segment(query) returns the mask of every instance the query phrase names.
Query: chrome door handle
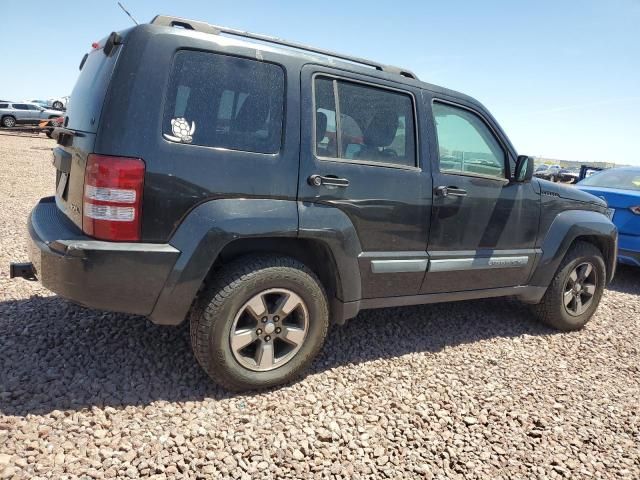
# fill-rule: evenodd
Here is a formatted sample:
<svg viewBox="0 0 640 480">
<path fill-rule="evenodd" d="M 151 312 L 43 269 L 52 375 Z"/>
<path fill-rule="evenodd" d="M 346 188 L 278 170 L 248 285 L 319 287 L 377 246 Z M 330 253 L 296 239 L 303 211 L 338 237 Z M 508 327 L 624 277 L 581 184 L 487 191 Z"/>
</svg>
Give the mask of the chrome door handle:
<svg viewBox="0 0 640 480">
<path fill-rule="evenodd" d="M 467 191 L 456 187 L 444 186 L 439 186 L 434 189 L 435 195 L 441 197 L 463 197 L 467 196 Z"/>
<path fill-rule="evenodd" d="M 324 185 L 324 186 L 343 187 L 348 187 L 350 183 L 348 179 L 344 178 L 339 178 L 335 176 L 331 175 L 325 176 L 314 174 L 309 177 L 308 180 L 309 185 L 318 187 Z"/>
</svg>

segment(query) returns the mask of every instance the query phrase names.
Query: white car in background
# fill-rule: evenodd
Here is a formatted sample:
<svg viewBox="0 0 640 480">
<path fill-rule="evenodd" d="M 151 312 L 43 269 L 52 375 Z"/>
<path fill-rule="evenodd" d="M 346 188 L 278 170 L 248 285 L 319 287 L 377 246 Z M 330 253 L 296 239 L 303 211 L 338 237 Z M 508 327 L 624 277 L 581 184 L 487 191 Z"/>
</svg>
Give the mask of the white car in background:
<svg viewBox="0 0 640 480">
<path fill-rule="evenodd" d="M 60 110 L 66 110 L 69 99 L 69 96 L 63 96 L 65 97 L 61 97 L 53 98 L 48 100 L 49 104 L 53 109 Z"/>
<path fill-rule="evenodd" d="M 66 96 L 64 97 L 57 97 L 46 100 L 36 99 L 30 99 L 25 102 L 38 104 L 44 108 L 50 108 L 61 111 L 65 110 L 70 97 Z"/>
<path fill-rule="evenodd" d="M 47 100 L 31 99 L 27 100 L 25 100 L 25 103 L 37 104 L 43 108 L 49 108 L 50 105 L 49 104 Z"/>
</svg>

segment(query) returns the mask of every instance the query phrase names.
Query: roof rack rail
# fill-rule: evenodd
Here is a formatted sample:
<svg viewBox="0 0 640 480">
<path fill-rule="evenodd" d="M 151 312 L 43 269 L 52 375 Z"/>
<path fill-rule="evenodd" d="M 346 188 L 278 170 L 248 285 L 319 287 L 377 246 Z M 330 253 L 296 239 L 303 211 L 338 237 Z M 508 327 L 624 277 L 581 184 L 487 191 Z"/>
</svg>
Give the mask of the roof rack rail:
<svg viewBox="0 0 640 480">
<path fill-rule="evenodd" d="M 224 34 L 234 36 L 242 37 L 264 42 L 271 43 L 296 49 L 315 53 L 367 66 L 380 71 L 396 74 L 413 79 L 417 79 L 417 76 L 409 70 L 389 65 L 382 64 L 362 58 L 338 53 L 331 51 L 294 42 L 287 41 L 276 37 L 249 32 L 211 24 L 204 22 L 163 15 L 157 15 L 152 19 L 151 24 L 162 26 L 175 27 L 216 35 Z"/>
</svg>

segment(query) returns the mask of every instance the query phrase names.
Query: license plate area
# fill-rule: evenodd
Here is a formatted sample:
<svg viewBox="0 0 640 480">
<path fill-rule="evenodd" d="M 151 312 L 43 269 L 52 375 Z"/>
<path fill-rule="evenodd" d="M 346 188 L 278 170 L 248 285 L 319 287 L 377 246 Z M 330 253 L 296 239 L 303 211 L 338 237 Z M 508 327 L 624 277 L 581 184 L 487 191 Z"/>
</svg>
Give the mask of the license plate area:
<svg viewBox="0 0 640 480">
<path fill-rule="evenodd" d="M 60 175 L 57 183 L 56 190 L 56 196 L 60 198 L 65 201 L 67 200 L 68 192 L 68 184 L 69 174 L 64 172 L 60 172 Z"/>
<path fill-rule="evenodd" d="M 71 165 L 72 155 L 61 147 L 57 147 L 53 149 L 53 164 L 56 170 L 67 173 L 70 173 L 71 169 Z"/>
<path fill-rule="evenodd" d="M 56 169 L 56 196 L 60 199 L 65 201 L 67 200 L 69 179 L 71 170 L 71 163 L 72 155 L 59 146 L 53 149 L 53 164 Z"/>
</svg>

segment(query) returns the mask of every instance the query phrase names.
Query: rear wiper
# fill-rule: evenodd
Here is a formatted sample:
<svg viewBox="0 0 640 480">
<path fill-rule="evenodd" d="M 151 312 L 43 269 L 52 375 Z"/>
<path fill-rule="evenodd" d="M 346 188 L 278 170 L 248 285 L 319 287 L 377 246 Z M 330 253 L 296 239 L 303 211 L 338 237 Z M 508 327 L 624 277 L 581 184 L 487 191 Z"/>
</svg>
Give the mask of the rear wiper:
<svg viewBox="0 0 640 480">
<path fill-rule="evenodd" d="M 123 44 L 122 37 L 116 32 L 112 32 L 107 39 L 103 48 L 103 52 L 108 58 L 115 49 L 116 47 Z"/>
</svg>

